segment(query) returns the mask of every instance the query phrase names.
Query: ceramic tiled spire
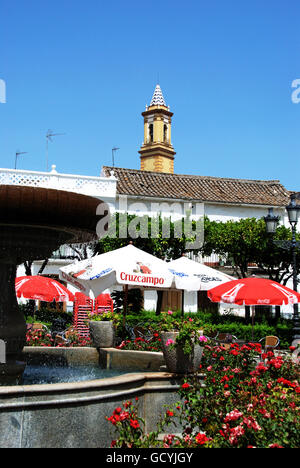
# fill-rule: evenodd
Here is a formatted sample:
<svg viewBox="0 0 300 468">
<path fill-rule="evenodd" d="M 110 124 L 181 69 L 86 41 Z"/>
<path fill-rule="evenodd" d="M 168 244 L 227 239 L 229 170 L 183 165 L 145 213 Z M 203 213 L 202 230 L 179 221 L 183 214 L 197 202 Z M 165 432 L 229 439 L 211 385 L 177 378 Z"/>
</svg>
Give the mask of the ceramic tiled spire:
<svg viewBox="0 0 300 468">
<path fill-rule="evenodd" d="M 166 107 L 166 105 L 161 89 L 159 84 L 157 84 L 152 98 L 150 106 L 152 106 L 161 105 Z"/>
</svg>

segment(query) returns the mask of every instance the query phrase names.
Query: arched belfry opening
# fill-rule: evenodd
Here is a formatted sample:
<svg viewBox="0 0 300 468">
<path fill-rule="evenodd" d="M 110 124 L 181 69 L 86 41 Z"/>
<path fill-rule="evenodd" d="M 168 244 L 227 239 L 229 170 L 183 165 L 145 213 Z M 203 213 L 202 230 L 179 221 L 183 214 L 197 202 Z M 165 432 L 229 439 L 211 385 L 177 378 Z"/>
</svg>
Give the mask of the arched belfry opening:
<svg viewBox="0 0 300 468">
<path fill-rule="evenodd" d="M 149 124 L 149 142 L 152 143 L 153 141 L 153 124 L 151 124 L 153 123 Z"/>
</svg>

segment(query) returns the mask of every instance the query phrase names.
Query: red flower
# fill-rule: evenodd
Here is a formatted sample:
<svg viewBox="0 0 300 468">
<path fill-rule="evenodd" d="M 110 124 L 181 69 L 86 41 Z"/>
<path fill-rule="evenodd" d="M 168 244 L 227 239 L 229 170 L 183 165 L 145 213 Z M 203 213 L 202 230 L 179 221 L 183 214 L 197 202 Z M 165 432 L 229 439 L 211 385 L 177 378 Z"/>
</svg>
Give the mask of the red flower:
<svg viewBox="0 0 300 468">
<path fill-rule="evenodd" d="M 209 439 L 207 437 L 204 433 L 198 433 L 195 438 L 196 441 L 198 445 L 204 445 Z"/>
<path fill-rule="evenodd" d="M 120 421 L 123 421 L 129 418 L 129 412 L 125 411 L 122 411 L 120 414 Z"/>
<path fill-rule="evenodd" d="M 166 414 L 168 414 L 166 415 L 170 417 L 174 416 L 174 412 L 172 411 L 167 410 Z"/>
<path fill-rule="evenodd" d="M 139 428 L 140 426 L 138 421 L 136 420 L 132 420 L 131 418 L 130 422 L 130 426 L 134 428 L 135 429 Z"/>
<path fill-rule="evenodd" d="M 185 384 L 182 384 L 182 388 L 185 389 L 189 388 L 191 386 L 187 383 L 183 383 Z"/>
<path fill-rule="evenodd" d="M 109 417 L 106 419 L 109 421 L 114 425 L 116 425 L 117 421 L 113 416 Z"/>
</svg>

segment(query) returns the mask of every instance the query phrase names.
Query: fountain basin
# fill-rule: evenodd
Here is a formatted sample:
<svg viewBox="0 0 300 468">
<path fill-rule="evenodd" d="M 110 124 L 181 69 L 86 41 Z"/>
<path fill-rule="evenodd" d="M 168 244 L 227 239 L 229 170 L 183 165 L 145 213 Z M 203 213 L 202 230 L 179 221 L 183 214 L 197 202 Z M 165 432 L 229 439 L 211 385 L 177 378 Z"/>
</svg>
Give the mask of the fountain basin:
<svg viewBox="0 0 300 468">
<path fill-rule="evenodd" d="M 120 350 L 113 348 L 101 348 L 99 351 L 99 360 L 101 367 L 108 369 L 137 369 L 149 371 L 160 371 L 165 364 L 163 353 L 159 352 L 136 351 L 134 350 Z"/>
<path fill-rule="evenodd" d="M 159 352 L 155 352 L 128 350 L 121 350 L 114 348 L 76 347 L 40 347 L 42 346 L 32 347 L 28 346 L 23 349 L 22 359 L 30 365 L 41 365 L 45 364 L 49 365 L 72 366 L 80 365 L 95 366 L 99 366 L 104 369 L 117 369 L 151 371 L 160 371 L 165 364 L 163 353 Z"/>
<path fill-rule="evenodd" d="M 125 369 L 129 372 L 125 374 L 122 368 L 123 375 L 106 378 L 76 382 L 33 385 L 24 385 L 0 387 L 0 448 L 108 448 L 114 437 L 111 424 L 106 421 L 105 417 L 111 415 L 114 409 L 125 401 L 139 397 L 139 415 L 145 419 L 145 431 L 155 430 L 160 414 L 165 411 L 164 405 L 171 405 L 179 400 L 177 391 L 182 382 L 180 376 L 163 372 L 146 372 L 130 373 L 130 369 Z M 31 363 L 45 351 L 45 356 L 54 355 L 67 365 L 78 363 L 93 364 L 97 361 L 97 351 L 93 348 L 35 349 L 31 347 L 28 351 L 32 358 Z M 142 366 L 147 359 L 140 350 L 134 361 L 134 366 L 138 365 L 138 355 Z"/>
</svg>

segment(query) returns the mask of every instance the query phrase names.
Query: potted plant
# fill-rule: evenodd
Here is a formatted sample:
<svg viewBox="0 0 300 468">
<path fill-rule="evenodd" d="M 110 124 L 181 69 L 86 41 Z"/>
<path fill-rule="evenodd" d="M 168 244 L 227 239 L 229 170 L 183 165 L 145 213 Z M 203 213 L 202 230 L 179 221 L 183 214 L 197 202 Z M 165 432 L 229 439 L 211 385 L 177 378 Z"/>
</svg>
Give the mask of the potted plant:
<svg viewBox="0 0 300 468">
<path fill-rule="evenodd" d="M 115 333 L 120 321 L 119 315 L 110 311 L 106 311 L 102 313 L 98 313 L 92 312 L 88 314 L 89 322 L 89 328 L 92 340 L 96 348 L 105 348 L 114 347 L 115 343 Z"/>
<path fill-rule="evenodd" d="M 169 372 L 182 374 L 196 372 L 199 368 L 201 361 L 203 350 L 203 343 L 207 340 L 203 334 L 203 330 L 195 320 L 191 318 L 183 319 L 173 319 L 173 311 L 168 311 L 160 325 L 163 353 L 167 368 Z"/>
</svg>

